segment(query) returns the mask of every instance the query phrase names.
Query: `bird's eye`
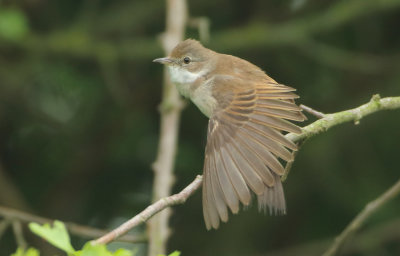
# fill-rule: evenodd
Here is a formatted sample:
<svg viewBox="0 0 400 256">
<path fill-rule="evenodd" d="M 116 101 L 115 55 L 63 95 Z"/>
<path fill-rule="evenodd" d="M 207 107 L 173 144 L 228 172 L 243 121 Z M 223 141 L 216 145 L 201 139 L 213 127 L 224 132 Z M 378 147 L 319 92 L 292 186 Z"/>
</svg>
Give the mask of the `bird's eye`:
<svg viewBox="0 0 400 256">
<path fill-rule="evenodd" d="M 184 57 L 183 61 L 185 64 L 189 64 L 191 61 L 190 57 L 186 56 L 187 57 Z"/>
</svg>

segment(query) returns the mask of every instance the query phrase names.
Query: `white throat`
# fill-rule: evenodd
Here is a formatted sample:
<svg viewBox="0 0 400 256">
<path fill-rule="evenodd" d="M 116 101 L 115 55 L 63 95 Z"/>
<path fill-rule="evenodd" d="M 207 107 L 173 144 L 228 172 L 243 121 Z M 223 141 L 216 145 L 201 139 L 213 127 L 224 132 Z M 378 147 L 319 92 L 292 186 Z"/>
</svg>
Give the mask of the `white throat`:
<svg viewBox="0 0 400 256">
<path fill-rule="evenodd" d="M 178 91 L 185 97 L 190 97 L 190 87 L 198 78 L 202 76 L 205 72 L 202 71 L 197 73 L 191 72 L 187 70 L 177 66 L 169 66 L 168 68 L 170 75 L 171 81 L 176 84 Z"/>
<path fill-rule="evenodd" d="M 169 66 L 168 70 L 169 70 L 171 81 L 176 84 L 178 90 L 181 95 L 187 98 L 190 98 L 195 105 L 200 109 L 202 113 L 209 117 L 211 116 L 217 104 L 217 103 L 212 94 L 212 81 L 210 80 L 204 81 L 199 85 L 195 89 L 191 87 L 196 80 L 202 76 L 207 73 L 207 70 L 203 70 L 197 73 L 189 71 L 180 67 L 174 66 Z"/>
</svg>

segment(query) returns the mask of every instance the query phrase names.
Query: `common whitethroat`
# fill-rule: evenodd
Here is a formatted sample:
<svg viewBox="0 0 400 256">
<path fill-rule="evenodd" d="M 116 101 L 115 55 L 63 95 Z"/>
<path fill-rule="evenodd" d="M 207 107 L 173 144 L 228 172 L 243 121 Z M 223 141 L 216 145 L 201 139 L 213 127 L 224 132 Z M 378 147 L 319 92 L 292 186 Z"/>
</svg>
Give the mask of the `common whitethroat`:
<svg viewBox="0 0 400 256">
<path fill-rule="evenodd" d="M 246 206 L 251 203 L 253 193 L 257 194 L 259 210 L 267 210 L 271 213 L 280 214 L 286 213 L 286 206 L 284 194 L 280 178 L 284 173 L 283 161 L 292 161 L 293 156 L 292 151 L 297 150 L 297 146 L 285 137 L 282 132 L 300 133 L 302 129 L 286 120 L 302 121 L 306 118 L 293 100 L 299 97 L 292 92 L 296 89 L 277 83 L 258 67 L 238 57 L 218 53 L 204 47 L 196 40 L 188 39 L 178 44 L 168 57 L 156 59 L 153 61 L 167 65 L 171 80 L 183 96 L 189 98 L 209 119 L 207 141 L 203 172 L 203 214 L 207 229 L 218 228 L 221 220 L 226 223 L 229 217 L 228 208 L 235 214 L 239 211 L 240 203 Z"/>
</svg>

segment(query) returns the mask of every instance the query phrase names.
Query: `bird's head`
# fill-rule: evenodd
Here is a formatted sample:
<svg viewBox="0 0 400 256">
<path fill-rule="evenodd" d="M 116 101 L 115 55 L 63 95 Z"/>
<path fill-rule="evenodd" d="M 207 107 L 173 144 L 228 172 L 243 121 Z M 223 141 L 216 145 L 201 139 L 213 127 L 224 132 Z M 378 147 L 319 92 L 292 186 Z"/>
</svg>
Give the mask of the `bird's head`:
<svg viewBox="0 0 400 256">
<path fill-rule="evenodd" d="M 168 57 L 154 59 L 153 62 L 156 62 L 167 65 L 169 68 L 175 72 L 180 73 L 193 74 L 194 76 L 197 74 L 203 74 L 211 69 L 213 64 L 213 57 L 216 53 L 202 46 L 200 42 L 192 39 L 187 39 L 176 46 Z"/>
</svg>

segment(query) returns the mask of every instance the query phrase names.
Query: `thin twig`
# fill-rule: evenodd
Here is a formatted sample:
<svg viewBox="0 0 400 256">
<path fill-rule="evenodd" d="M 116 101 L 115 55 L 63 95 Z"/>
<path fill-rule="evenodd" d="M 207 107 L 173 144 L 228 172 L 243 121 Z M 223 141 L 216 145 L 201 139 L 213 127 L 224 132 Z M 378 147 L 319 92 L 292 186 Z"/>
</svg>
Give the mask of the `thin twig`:
<svg viewBox="0 0 400 256">
<path fill-rule="evenodd" d="M 301 104 L 300 107 L 305 111 L 319 118 L 321 118 L 325 117 L 325 114 L 305 105 Z"/>
<path fill-rule="evenodd" d="M 400 194 L 400 179 L 395 184 L 384 193 L 374 200 L 368 203 L 365 207 L 350 223 L 335 240 L 328 250 L 322 256 L 331 256 L 336 255 L 339 249 L 343 246 L 344 242 L 352 236 L 365 222 L 369 217 L 380 209 L 383 205 L 387 203 L 396 196 Z"/>
<path fill-rule="evenodd" d="M 109 233 L 93 242 L 95 244 L 106 244 L 114 240 L 120 236 L 124 234 L 130 230 L 134 227 L 140 225 L 138 224 L 144 223 L 157 213 L 170 206 L 181 204 L 185 203 L 188 198 L 201 186 L 202 182 L 202 176 L 198 175 L 195 180 L 179 193 L 173 195 L 165 198 L 160 199 L 132 218 L 131 219 Z"/>
<path fill-rule="evenodd" d="M 24 237 L 22 225 L 20 221 L 18 220 L 13 220 L 12 222 L 12 226 L 14 234 L 18 247 L 21 248 L 26 249 L 27 245 L 26 241 Z"/>
<path fill-rule="evenodd" d="M 53 223 L 54 220 L 52 219 L 45 218 L 17 210 L 1 206 L 0 207 L 0 216 L 4 216 L 4 220 L 0 224 L 6 223 L 10 224 L 12 220 L 16 220 L 24 222 L 36 222 L 40 224 L 49 223 Z M 108 233 L 109 231 L 94 228 L 73 223 L 67 222 L 65 224 L 70 233 L 77 235 L 81 237 L 90 238 L 98 237 Z M 147 241 L 145 236 L 126 235 L 117 239 L 119 241 L 124 242 L 137 243 Z"/>
<path fill-rule="evenodd" d="M 369 102 L 356 108 L 335 113 L 329 114 L 325 114 L 325 117 L 318 120 L 314 122 L 309 125 L 302 128 L 302 133 L 298 134 L 290 133 L 284 136 L 294 142 L 297 142 L 314 136 L 326 131 L 332 127 L 340 124 L 353 121 L 353 122 L 357 123 L 363 118 L 369 115 L 378 111 L 396 109 L 400 108 L 400 97 L 389 97 L 381 99 L 379 95 L 374 95 Z"/>
<path fill-rule="evenodd" d="M 290 133 L 285 136 L 294 142 L 303 141 L 327 130 L 332 127 L 343 123 L 362 119 L 362 118 L 378 111 L 385 110 L 400 109 L 400 97 L 390 97 L 381 99 L 378 95 L 374 95 L 369 102 L 356 108 L 331 114 L 326 114 L 324 118 L 320 119 L 309 125 L 302 128 L 302 134 L 296 134 Z M 108 234 L 96 240 L 95 243 L 108 243 L 120 236 L 141 223 L 145 222 L 157 213 L 170 206 L 184 203 L 188 197 L 196 191 L 201 185 L 201 181 L 202 177 L 199 175 L 192 183 L 179 193 L 159 200 L 155 203 L 149 206 L 143 211 Z"/>
</svg>

